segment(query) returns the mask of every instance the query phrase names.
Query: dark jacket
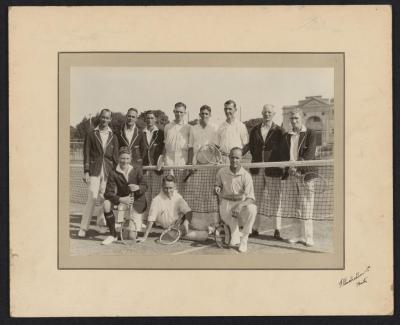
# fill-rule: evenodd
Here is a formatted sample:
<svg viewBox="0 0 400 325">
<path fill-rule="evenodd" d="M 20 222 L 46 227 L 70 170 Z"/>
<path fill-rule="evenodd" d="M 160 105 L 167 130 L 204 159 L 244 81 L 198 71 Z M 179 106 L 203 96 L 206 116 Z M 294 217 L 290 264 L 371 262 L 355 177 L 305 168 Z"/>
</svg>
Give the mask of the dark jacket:
<svg viewBox="0 0 400 325">
<path fill-rule="evenodd" d="M 143 177 L 142 168 L 135 166 L 128 175 L 128 182 L 125 178 L 123 174 L 115 169 L 111 172 L 108 178 L 104 198 L 112 202 L 112 204 L 117 205 L 119 204 L 119 198 L 128 196 L 130 193 L 129 184 L 134 184 L 139 185 L 139 190 L 134 192 L 134 201 L 133 206 L 138 213 L 142 213 L 146 209 L 147 205 L 146 199 L 144 194 L 147 190 L 147 185 Z"/>
<path fill-rule="evenodd" d="M 250 132 L 249 145 L 249 149 L 251 153 L 252 157 L 252 162 L 272 162 L 281 161 L 280 152 L 280 148 L 283 137 L 283 129 L 274 123 L 272 123 L 271 127 L 266 137 L 265 142 L 262 136 L 261 130 L 262 122 L 253 128 Z M 282 177 L 282 168 L 277 168 L 272 167 L 270 168 L 264 168 L 265 175 L 272 177 Z M 251 168 L 250 171 L 253 174 L 258 174 L 260 168 Z"/>
<path fill-rule="evenodd" d="M 298 161 L 309 160 L 315 160 L 316 146 L 316 136 L 314 130 L 307 129 L 306 132 L 300 132 L 299 140 L 298 157 Z M 281 155 L 282 161 L 289 161 L 290 159 L 291 133 L 285 133 L 283 137 L 281 148 Z M 315 167 L 298 167 L 297 171 L 303 174 L 311 172 L 316 173 L 318 169 Z M 285 180 L 288 176 L 288 168 L 285 168 L 284 177 Z"/>
<path fill-rule="evenodd" d="M 124 123 L 124 126 L 117 133 L 119 148 L 124 147 L 128 147 L 131 151 L 132 164 L 141 164 L 142 162 L 143 142 L 143 134 L 141 130 L 140 131 L 136 125 L 134 131 L 133 136 L 131 142 L 127 139 L 124 131 L 125 125 Z"/>
<path fill-rule="evenodd" d="M 111 132 L 110 132 L 105 150 L 103 150 L 102 142 L 100 134 L 98 128 L 93 130 L 89 131 L 85 138 L 84 145 L 83 153 L 84 157 L 84 172 L 89 172 L 90 176 L 100 176 L 102 166 L 104 165 L 104 173 L 107 178 L 111 170 L 113 170 L 117 163 L 118 159 L 118 141 L 116 136 Z"/>
<path fill-rule="evenodd" d="M 147 142 L 147 138 L 145 133 L 143 130 L 143 142 L 142 140 L 143 146 L 143 164 L 144 166 L 148 166 L 150 165 L 155 166 L 159 157 L 162 153 L 164 148 L 164 134 L 163 130 L 159 129 L 153 133 L 150 143 Z"/>
</svg>

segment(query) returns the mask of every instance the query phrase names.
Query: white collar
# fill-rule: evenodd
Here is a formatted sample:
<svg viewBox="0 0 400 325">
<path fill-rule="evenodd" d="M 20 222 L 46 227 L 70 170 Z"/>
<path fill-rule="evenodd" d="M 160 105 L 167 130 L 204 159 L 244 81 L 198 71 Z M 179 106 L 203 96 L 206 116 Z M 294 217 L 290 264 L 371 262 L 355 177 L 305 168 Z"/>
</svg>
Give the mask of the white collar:
<svg viewBox="0 0 400 325">
<path fill-rule="evenodd" d="M 110 127 L 108 125 L 106 130 L 100 130 L 99 126 L 95 126 L 97 127 L 93 130 L 96 130 L 100 132 L 107 132 L 105 131 L 112 133 L 112 131 Z"/>
<path fill-rule="evenodd" d="M 228 170 L 230 174 L 234 176 L 243 175 L 245 172 L 244 168 L 241 166 L 241 167 L 237 173 L 233 173 L 231 169 L 230 168 L 229 166 L 228 169 Z"/>
<path fill-rule="evenodd" d="M 146 127 L 144 130 L 144 132 L 151 132 L 152 133 L 158 130 L 158 128 L 155 124 L 153 127 L 153 130 L 151 131 Z"/>
<path fill-rule="evenodd" d="M 273 123 L 271 120 L 268 124 L 268 122 L 266 123 L 262 122 L 262 125 L 260 126 L 265 127 L 271 128 Z"/>
<path fill-rule="evenodd" d="M 177 125 L 184 125 L 184 120 L 183 120 L 179 123 L 177 123 L 174 119 L 173 123 Z"/>
<path fill-rule="evenodd" d="M 119 164 L 118 164 L 116 168 L 116 171 L 125 175 L 125 173 L 121 168 Z M 130 164 L 128 167 L 128 170 L 126 174 L 127 175 L 130 173 L 133 168 Z"/>
<path fill-rule="evenodd" d="M 299 132 L 298 133 L 293 131 L 294 130 L 289 131 L 288 133 L 292 135 L 296 135 L 300 133 L 308 131 L 307 130 L 306 128 L 303 124 Z"/>
</svg>

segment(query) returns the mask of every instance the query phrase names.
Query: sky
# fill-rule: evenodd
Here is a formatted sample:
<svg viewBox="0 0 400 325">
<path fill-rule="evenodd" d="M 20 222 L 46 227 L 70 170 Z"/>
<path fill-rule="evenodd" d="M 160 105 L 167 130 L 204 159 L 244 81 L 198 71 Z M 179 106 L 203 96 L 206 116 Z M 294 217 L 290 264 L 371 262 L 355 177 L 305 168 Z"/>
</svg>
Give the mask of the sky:
<svg viewBox="0 0 400 325">
<path fill-rule="evenodd" d="M 333 68 L 241 68 L 167 67 L 71 67 L 70 90 L 70 125 L 74 126 L 89 114 L 96 115 L 101 109 L 105 108 L 124 113 L 131 107 L 135 107 L 141 112 L 150 109 L 159 109 L 164 111 L 172 121 L 174 103 L 181 101 L 187 105 L 187 117 L 191 120 L 198 118 L 199 107 L 207 103 L 212 109 L 212 119 L 215 124 L 220 124 L 224 119 L 223 105 L 226 100 L 232 99 L 237 103 L 238 109 L 237 115 L 243 121 L 253 118 L 261 117 L 261 111 L 264 104 L 273 104 L 276 108 L 275 122 L 280 125 L 282 121 L 282 107 L 286 105 L 296 105 L 298 101 L 308 96 L 315 96 L 320 95 L 326 98 L 334 98 L 334 73 Z"/>
</svg>

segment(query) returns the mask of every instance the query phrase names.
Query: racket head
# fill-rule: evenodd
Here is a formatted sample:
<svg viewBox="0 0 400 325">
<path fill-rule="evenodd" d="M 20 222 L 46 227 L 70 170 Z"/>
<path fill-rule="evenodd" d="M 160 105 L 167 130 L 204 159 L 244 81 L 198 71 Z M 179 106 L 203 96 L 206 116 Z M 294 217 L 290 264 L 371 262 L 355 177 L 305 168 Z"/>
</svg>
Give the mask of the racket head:
<svg viewBox="0 0 400 325">
<path fill-rule="evenodd" d="M 180 239 L 181 235 L 181 231 L 177 227 L 173 227 L 165 230 L 161 233 L 159 240 L 160 243 L 166 245 L 170 245 L 175 243 Z"/>
<path fill-rule="evenodd" d="M 323 193 L 327 190 L 328 186 L 328 183 L 326 179 L 318 174 L 318 173 L 313 172 L 309 172 L 302 175 L 301 180 L 302 186 L 308 191 L 315 193 Z"/>
<path fill-rule="evenodd" d="M 157 171 L 160 171 L 164 165 L 164 159 L 163 155 L 160 155 L 157 161 L 156 167 L 157 165 Z"/>
<path fill-rule="evenodd" d="M 219 248 L 229 248 L 231 237 L 230 231 L 228 226 L 223 223 L 219 223 L 216 227 L 214 232 L 214 236 L 216 244 Z"/>
<path fill-rule="evenodd" d="M 222 160 L 222 155 L 220 151 L 216 146 L 209 144 L 208 144 L 201 147 L 200 148 L 196 154 L 196 163 L 201 165 L 202 164 L 220 164 Z"/>
</svg>

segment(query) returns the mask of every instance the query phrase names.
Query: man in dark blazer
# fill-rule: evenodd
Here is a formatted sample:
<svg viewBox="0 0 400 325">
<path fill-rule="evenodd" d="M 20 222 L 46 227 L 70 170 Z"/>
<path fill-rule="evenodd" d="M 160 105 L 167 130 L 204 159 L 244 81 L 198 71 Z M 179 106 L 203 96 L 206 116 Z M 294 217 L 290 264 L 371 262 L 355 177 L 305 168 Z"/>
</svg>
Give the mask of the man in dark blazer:
<svg viewBox="0 0 400 325">
<path fill-rule="evenodd" d="M 263 122 L 254 127 L 250 132 L 249 144 L 245 147 L 244 154 L 249 150 L 252 156 L 252 162 L 275 162 L 281 160 L 280 153 L 280 148 L 284 130 L 273 122 L 276 111 L 274 105 L 268 104 L 264 104 L 262 111 Z M 266 210 L 268 216 L 273 217 L 274 237 L 281 240 L 280 232 L 281 226 L 281 219 L 278 213 L 280 194 L 280 184 L 282 176 L 282 169 L 271 167 L 265 168 L 261 171 L 265 176 L 264 177 L 254 176 L 255 183 L 262 180 L 265 191 L 257 191 L 257 195 L 256 202 L 259 206 L 259 211 Z M 259 213 L 253 226 L 253 231 L 252 235 L 258 235 L 260 228 L 261 216 Z M 260 175 L 259 168 L 250 168 L 251 175 Z M 260 208 L 263 204 L 263 209 Z"/>
<path fill-rule="evenodd" d="M 83 180 L 88 186 L 88 199 L 83 213 L 78 236 L 85 237 L 87 232 L 98 196 L 102 199 L 105 189 L 108 175 L 117 163 L 118 155 L 118 142 L 117 138 L 113 133 L 109 126 L 111 119 L 111 111 L 107 109 L 103 109 L 100 113 L 99 124 L 96 128 L 87 133 L 84 143 L 84 175 Z M 102 211 L 99 211 L 97 218 L 97 230 L 102 233 L 101 223 L 105 221 Z"/>
<path fill-rule="evenodd" d="M 117 240 L 117 236 L 115 228 L 115 222 L 122 223 L 125 219 L 129 219 L 129 223 L 130 239 L 136 239 L 137 231 L 141 231 L 143 218 L 142 214 L 146 210 L 147 204 L 145 196 L 147 189 L 147 185 L 144 180 L 141 166 L 136 164 L 131 165 L 131 150 L 127 147 L 121 147 L 119 153 L 119 162 L 116 168 L 111 172 L 107 182 L 107 186 L 104 196 L 105 200 L 104 205 L 105 216 L 107 224 L 110 230 L 111 236 L 107 237 L 101 244 L 107 245 Z M 117 206 L 117 221 L 113 213 L 113 206 Z"/>
<path fill-rule="evenodd" d="M 156 126 L 156 119 L 154 111 L 147 111 L 146 114 L 146 127 L 143 131 L 143 137 L 142 144 L 143 148 L 142 157 L 144 166 L 153 166 L 157 165 L 158 158 L 162 154 L 164 147 L 164 132 Z"/>
<path fill-rule="evenodd" d="M 313 233 L 313 222 L 312 220 L 314 204 L 314 192 L 306 189 L 300 182 L 296 182 L 296 178 L 300 177 L 306 173 L 317 171 L 315 167 L 306 167 L 290 167 L 285 169 L 283 178 L 288 184 L 297 189 L 291 193 L 298 193 L 296 197 L 299 209 L 296 211 L 299 215 L 295 217 L 301 222 L 300 228 L 301 232 L 299 237 L 290 239 L 290 243 L 301 243 L 307 246 L 314 246 Z M 294 161 L 315 160 L 316 146 L 316 136 L 314 131 L 305 127 L 303 123 L 303 113 L 300 109 L 290 112 L 290 120 L 292 127 L 292 131 L 285 133 L 281 147 L 281 156 L 283 161 Z M 313 176 L 305 177 L 304 181 L 308 183 L 307 187 L 313 188 Z"/>
<path fill-rule="evenodd" d="M 136 122 L 138 115 L 138 110 L 135 108 L 129 108 L 126 115 L 126 120 L 124 124 L 117 134 L 119 144 L 119 148 L 123 147 L 127 147 L 131 150 L 132 164 L 142 164 L 143 142 L 143 134 L 141 130 L 137 127 Z"/>
</svg>

